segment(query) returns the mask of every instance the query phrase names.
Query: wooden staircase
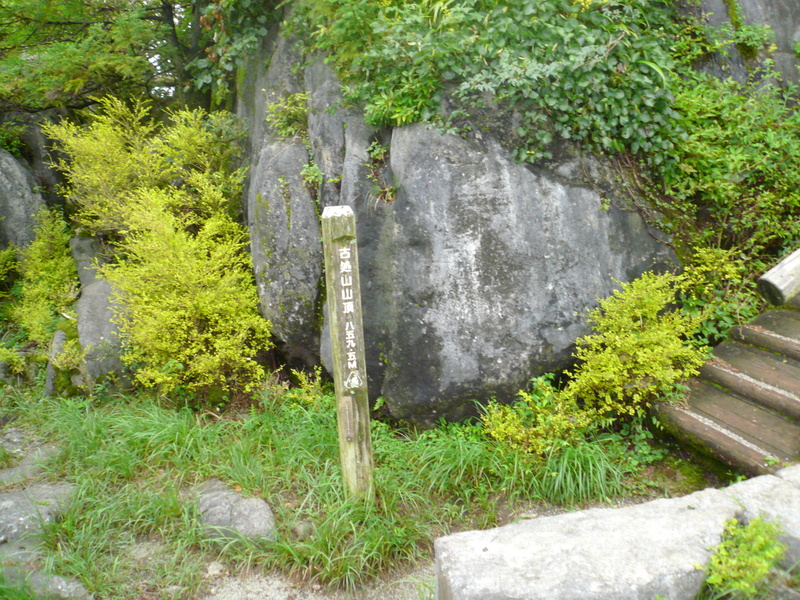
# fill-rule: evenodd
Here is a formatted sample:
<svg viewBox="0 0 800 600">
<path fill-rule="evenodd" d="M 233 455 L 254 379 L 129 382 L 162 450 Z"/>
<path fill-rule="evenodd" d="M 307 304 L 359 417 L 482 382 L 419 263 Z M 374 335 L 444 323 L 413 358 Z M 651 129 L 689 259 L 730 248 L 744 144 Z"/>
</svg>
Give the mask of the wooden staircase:
<svg viewBox="0 0 800 600">
<path fill-rule="evenodd" d="M 687 407 L 658 403 L 653 409 L 666 430 L 680 440 L 693 446 L 750 475 L 771 473 L 790 463 L 800 461 L 800 292 L 800 250 L 759 279 L 759 289 L 768 300 L 785 307 L 773 309 L 761 315 L 749 324 L 733 328 L 729 339 L 714 349 L 714 357 L 703 366 L 699 376 L 691 381 Z"/>
</svg>

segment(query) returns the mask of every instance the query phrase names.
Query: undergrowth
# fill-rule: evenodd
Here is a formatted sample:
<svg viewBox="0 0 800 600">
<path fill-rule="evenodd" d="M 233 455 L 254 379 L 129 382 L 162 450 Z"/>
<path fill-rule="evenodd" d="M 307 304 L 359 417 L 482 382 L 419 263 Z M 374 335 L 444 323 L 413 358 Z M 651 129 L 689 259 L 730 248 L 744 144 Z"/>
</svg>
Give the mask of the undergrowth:
<svg viewBox="0 0 800 600">
<path fill-rule="evenodd" d="M 46 528 L 43 543 L 49 569 L 81 580 L 93 594 L 106 598 L 138 598 L 137 582 L 150 581 L 153 590 L 177 586 L 189 597 L 201 589 L 201 565 L 209 554 L 235 567 L 274 568 L 326 586 L 354 588 L 382 574 L 430 556 L 433 539 L 453 531 L 495 526 L 523 507 L 543 500 L 571 505 L 617 497 L 631 492 L 630 477 L 636 471 L 618 457 L 632 453 L 627 438 L 607 439 L 597 444 L 581 446 L 545 460 L 526 451 L 511 448 L 487 435 L 481 424 L 449 424 L 424 432 L 394 428 L 380 420 L 372 423 L 376 496 L 372 503 L 346 497 L 339 463 L 334 395 L 314 377 L 304 377 L 297 389 L 274 388 L 244 414 L 230 415 L 167 409 L 151 400 L 123 396 L 49 399 L 17 394 L 7 388 L 0 400 L 1 409 L 60 445 L 61 455 L 50 467 L 52 475 L 76 484 L 76 495 L 65 517 Z M 279 531 L 275 541 L 206 540 L 187 489 L 210 478 L 218 478 L 248 496 L 264 497 L 275 512 Z M 145 562 L 129 558 L 136 543 L 158 544 Z"/>
<path fill-rule="evenodd" d="M 759 516 L 744 525 L 735 520 L 727 521 L 722 541 L 715 550 L 706 569 L 707 576 L 704 589 L 700 596 L 700 600 L 716 600 L 724 598 L 731 600 L 757 600 L 770 596 L 768 578 L 785 554 L 787 546 L 778 539 L 781 530 L 778 524 Z"/>
</svg>

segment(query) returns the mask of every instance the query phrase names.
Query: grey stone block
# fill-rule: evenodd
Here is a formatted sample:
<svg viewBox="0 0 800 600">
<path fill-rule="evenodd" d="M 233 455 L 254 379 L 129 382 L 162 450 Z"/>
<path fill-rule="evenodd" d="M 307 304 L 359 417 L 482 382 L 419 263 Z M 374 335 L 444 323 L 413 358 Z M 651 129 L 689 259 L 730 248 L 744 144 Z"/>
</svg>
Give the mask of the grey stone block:
<svg viewBox="0 0 800 600">
<path fill-rule="evenodd" d="M 781 478 L 795 486 L 800 489 L 800 464 L 784 468 L 776 472 L 775 475 Z"/>
<path fill-rule="evenodd" d="M 651 600 L 658 595 L 674 600 L 693 600 L 706 577 L 702 569 L 721 538 L 725 522 L 740 515 L 743 511 L 736 501 L 717 490 L 706 490 L 681 498 L 660 500 L 619 509 L 594 509 L 551 517 L 528 520 L 485 531 L 462 532 L 436 540 L 437 600 Z"/>
</svg>

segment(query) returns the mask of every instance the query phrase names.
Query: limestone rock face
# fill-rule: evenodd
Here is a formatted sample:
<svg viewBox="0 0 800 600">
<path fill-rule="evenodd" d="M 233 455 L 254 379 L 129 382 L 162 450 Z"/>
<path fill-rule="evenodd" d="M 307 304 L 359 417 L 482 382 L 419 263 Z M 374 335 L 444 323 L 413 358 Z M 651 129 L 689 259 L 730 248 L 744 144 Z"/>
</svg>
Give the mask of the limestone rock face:
<svg viewBox="0 0 800 600">
<path fill-rule="evenodd" d="M 475 413 L 475 400 L 512 399 L 533 375 L 567 366 L 575 339 L 587 331 L 582 314 L 615 288 L 614 278 L 625 282 L 672 259 L 667 247 L 656 239 L 637 212 L 626 205 L 609 169 L 597 160 L 566 148 L 559 150 L 563 158 L 535 168 L 516 163 L 500 142 L 508 138 L 500 126 L 462 138 L 418 125 L 379 131 L 365 124 L 359 110 L 341 103 L 340 85 L 331 70 L 320 61 L 309 64 L 301 81 L 286 65 L 298 59 L 278 34 L 263 46 L 273 52 L 262 75 L 249 70 L 247 89 L 283 95 L 306 89 L 309 99 L 309 142 L 278 139 L 263 122 L 255 101 L 243 102 L 241 113 L 251 121 L 252 166 L 247 198 L 252 250 L 263 315 L 270 319 L 280 348 L 307 364 L 330 364 L 330 344 L 324 319 L 319 215 L 324 206 L 350 205 L 356 213 L 369 391 L 372 398 L 383 396 L 393 416 L 432 426 L 441 416 L 452 421 Z M 299 173 L 311 159 L 325 175 L 320 187 L 310 190 Z M 367 149 L 375 142 L 389 149 L 383 161 L 374 161 Z"/>
<path fill-rule="evenodd" d="M 315 364 L 319 343 L 319 331 L 317 310 L 322 272 L 322 258 L 318 211 L 312 191 L 302 178 L 302 171 L 311 161 L 307 147 L 300 138 L 283 139 L 264 124 L 264 106 L 303 90 L 302 78 L 293 74 L 290 67 L 300 60 L 293 50 L 291 41 L 278 37 L 269 47 L 275 49 L 267 71 L 260 76 L 257 69 L 250 77 L 263 86 L 248 84 L 259 99 L 249 103 L 244 115 L 250 119 L 253 160 L 246 197 L 246 211 L 251 234 L 251 248 L 262 315 L 271 321 L 273 334 L 280 348 L 290 361 L 296 359 L 305 364 Z"/>
<path fill-rule="evenodd" d="M 667 258 L 666 249 L 651 236 L 638 214 L 613 206 L 603 210 L 600 196 L 585 180 L 600 182 L 604 176 L 600 164 L 591 159 L 564 161 L 551 171 L 538 171 L 514 162 L 493 135 L 467 140 L 415 125 L 394 130 L 391 147 L 391 167 L 399 188 L 392 212 L 393 225 L 384 242 L 392 246 L 391 260 L 379 266 L 395 281 L 394 311 L 369 317 L 386 319 L 392 340 L 382 392 L 396 417 L 412 418 L 422 410 L 429 418 L 466 416 L 473 399 L 486 400 L 494 396 L 512 397 L 532 375 L 563 366 L 569 359 L 575 338 L 587 332 L 580 314 L 614 289 L 614 279 L 628 281 Z"/>
<path fill-rule="evenodd" d="M 6 150 L 0 149 L 0 246 L 5 247 L 11 243 L 20 247 L 25 246 L 33 240 L 34 236 L 35 216 L 45 205 L 44 201 L 39 193 L 34 191 L 35 183 L 31 174 Z"/>
</svg>

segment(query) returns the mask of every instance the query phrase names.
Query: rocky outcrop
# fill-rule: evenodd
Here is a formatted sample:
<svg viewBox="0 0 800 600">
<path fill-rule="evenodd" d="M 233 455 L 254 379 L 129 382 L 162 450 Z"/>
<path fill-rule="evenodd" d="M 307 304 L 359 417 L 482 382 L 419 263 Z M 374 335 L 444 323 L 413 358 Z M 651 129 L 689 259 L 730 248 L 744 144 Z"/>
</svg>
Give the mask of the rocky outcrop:
<svg viewBox="0 0 800 600">
<path fill-rule="evenodd" d="M 300 135 L 286 140 L 264 125 L 264 107 L 267 102 L 275 102 L 304 90 L 301 76 L 293 75 L 291 67 L 299 61 L 290 41 L 280 37 L 270 47 L 275 49 L 266 72 L 254 65 L 245 86 L 256 94 L 256 100 L 240 105 L 240 110 L 253 122 L 250 141 L 253 158 L 246 198 L 246 211 L 251 234 L 251 249 L 262 315 L 272 323 L 272 332 L 290 364 L 294 360 L 307 364 L 315 364 L 319 340 L 319 331 L 317 310 L 322 272 L 322 259 L 318 211 L 312 191 L 300 174 L 311 161 L 307 147 Z"/>
<path fill-rule="evenodd" d="M 615 201 L 606 210 L 595 187 L 606 179 L 601 165 L 592 158 L 566 159 L 553 170 L 535 170 L 515 162 L 491 133 L 469 139 L 433 132 L 421 124 L 393 131 L 390 164 L 399 191 L 391 212 L 392 227 L 385 232 L 383 243 L 393 249 L 379 266 L 383 278 L 394 281 L 392 296 L 385 301 L 394 308 L 371 316 L 383 320 L 389 335 L 385 338 L 387 366 L 381 391 L 396 416 L 414 420 L 421 410 L 429 419 L 463 417 L 473 409 L 471 400 L 513 396 L 533 374 L 562 367 L 569 361 L 574 340 L 587 331 L 581 316 L 600 297 L 610 295 L 616 280 L 627 281 L 668 258 L 667 250 L 654 239 L 636 212 L 618 208 Z M 360 217 L 370 219 L 370 213 L 362 210 Z"/>
<path fill-rule="evenodd" d="M 33 240 L 34 236 L 35 217 L 40 210 L 46 206 L 41 194 L 35 191 L 35 181 L 29 171 L 25 169 L 15 157 L 5 150 L 0 149 L 0 246 L 5 247 L 12 243 L 19 247 L 25 246 Z"/>
<path fill-rule="evenodd" d="M 261 123 L 251 123 L 253 163 L 247 197 L 253 256 L 263 314 L 273 322 L 273 331 L 288 354 L 313 364 L 318 354 L 329 364 L 329 342 L 320 313 L 322 264 L 318 221 L 320 208 L 337 204 L 349 204 L 356 212 L 369 389 L 372 397 L 383 396 L 393 416 L 431 425 L 440 418 L 459 419 L 475 412 L 474 401 L 514 397 L 533 375 L 567 366 L 575 338 L 587 332 L 582 314 L 615 287 L 614 279 L 625 281 L 672 259 L 617 189 L 607 168 L 596 159 L 564 148 L 561 159 L 543 168 L 517 164 L 501 143 L 511 123 L 499 118 L 491 127 L 462 138 L 417 125 L 379 132 L 365 124 L 357 109 L 343 106 L 336 76 L 320 61 L 310 63 L 301 82 L 286 65 L 298 61 L 287 41 L 278 38 L 264 47 L 274 48 L 266 74 L 247 73 L 278 95 L 308 89 L 310 155 L 300 140 L 280 140 Z M 311 191 L 304 184 L 299 172 L 312 159 L 324 174 L 323 184 Z M 242 104 L 242 115 L 257 120 L 262 118 L 253 101 Z M 387 150 L 380 159 L 367 149 L 380 143 Z"/>
<path fill-rule="evenodd" d="M 51 122 L 56 122 L 68 115 L 65 110 L 48 110 L 37 113 L 13 112 L 2 115 L 3 122 L 11 123 L 23 127 L 20 138 L 22 144 L 19 161 L 27 171 L 31 173 L 37 192 L 41 194 L 47 206 L 62 205 L 65 199 L 59 194 L 58 185 L 64 182 L 63 177 L 52 165 L 53 159 L 59 153 L 52 148 L 52 142 L 47 138 L 42 130 L 42 125 Z"/>
</svg>

